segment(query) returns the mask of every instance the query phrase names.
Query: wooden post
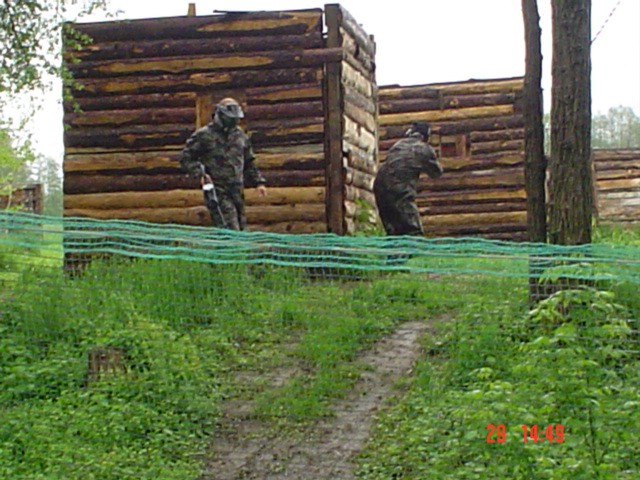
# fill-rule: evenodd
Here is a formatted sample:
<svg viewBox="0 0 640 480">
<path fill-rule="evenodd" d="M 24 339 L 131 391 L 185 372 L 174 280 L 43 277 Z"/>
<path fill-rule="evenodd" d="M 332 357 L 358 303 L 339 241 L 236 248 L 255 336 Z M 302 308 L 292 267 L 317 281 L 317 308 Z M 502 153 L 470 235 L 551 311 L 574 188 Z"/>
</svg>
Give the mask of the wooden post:
<svg viewBox="0 0 640 480">
<path fill-rule="evenodd" d="M 342 64 L 333 62 L 325 65 L 325 130 L 326 178 L 326 212 L 328 231 L 342 236 L 345 231 L 344 219 L 345 215 L 344 200 L 344 173 L 342 140 L 344 129 L 344 121 L 343 117 L 344 103 L 341 78 L 342 72 Z M 341 14 L 340 6 L 336 4 L 325 5 L 325 19 L 327 27 L 327 48 L 334 48 L 341 47 L 341 36 L 340 32 Z"/>
</svg>

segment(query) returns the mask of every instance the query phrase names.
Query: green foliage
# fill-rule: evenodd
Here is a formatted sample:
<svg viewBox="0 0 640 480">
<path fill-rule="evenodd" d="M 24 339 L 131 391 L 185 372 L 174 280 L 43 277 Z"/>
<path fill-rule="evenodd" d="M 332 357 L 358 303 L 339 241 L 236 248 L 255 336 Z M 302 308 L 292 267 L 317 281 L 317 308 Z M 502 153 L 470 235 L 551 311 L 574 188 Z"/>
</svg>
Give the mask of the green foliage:
<svg viewBox="0 0 640 480">
<path fill-rule="evenodd" d="M 0 4 L 0 76 L 0 93 L 14 94 L 23 91 L 41 89 L 47 86 L 47 76 L 63 76 L 63 68 L 60 63 L 61 40 L 64 29 L 67 37 L 68 47 L 72 49 L 81 42 L 87 41 L 76 34 L 68 34 L 69 26 L 63 22 L 71 17 L 80 16 L 105 7 L 107 0 L 87 0 L 80 2 L 73 0 L 22 0 L 20 1 L 7 1 Z"/>
<path fill-rule="evenodd" d="M 640 148 L 640 117 L 636 115 L 632 108 L 623 106 L 617 106 L 609 109 L 606 115 L 602 114 L 595 115 L 592 120 L 592 147 L 597 148 Z"/>
<path fill-rule="evenodd" d="M 508 303 L 491 307 L 485 302 L 473 304 L 446 331 L 446 343 L 432 347 L 433 357 L 420 364 L 412 393 L 383 418 L 374 440 L 362 458 L 359 479 L 412 478 L 420 479 L 499 478 L 522 479 L 536 478 L 549 479 L 633 479 L 640 467 L 640 452 L 635 437 L 640 420 L 640 386 L 638 340 L 625 307 L 615 303 L 613 293 L 590 289 L 560 291 L 523 316 L 516 305 Z M 524 441 L 522 425 L 539 425 L 541 438 L 547 426 L 563 424 L 565 439 L 562 443 Z M 489 424 L 507 426 L 506 443 L 487 443 Z"/>
</svg>

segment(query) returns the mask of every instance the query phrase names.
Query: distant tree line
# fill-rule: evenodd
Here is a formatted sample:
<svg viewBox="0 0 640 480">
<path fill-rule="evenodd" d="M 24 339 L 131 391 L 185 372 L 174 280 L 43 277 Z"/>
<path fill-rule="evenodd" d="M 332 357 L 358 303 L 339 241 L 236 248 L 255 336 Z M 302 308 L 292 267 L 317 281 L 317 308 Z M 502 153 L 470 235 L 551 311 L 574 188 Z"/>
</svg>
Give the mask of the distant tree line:
<svg viewBox="0 0 640 480">
<path fill-rule="evenodd" d="M 630 107 L 626 106 L 611 107 L 606 114 L 600 113 L 592 117 L 592 129 L 591 144 L 592 148 L 611 149 L 629 149 L 640 148 L 640 116 L 635 114 L 634 110 Z M 549 155 L 550 149 L 550 114 L 544 114 L 545 138 L 545 153 Z"/>
</svg>

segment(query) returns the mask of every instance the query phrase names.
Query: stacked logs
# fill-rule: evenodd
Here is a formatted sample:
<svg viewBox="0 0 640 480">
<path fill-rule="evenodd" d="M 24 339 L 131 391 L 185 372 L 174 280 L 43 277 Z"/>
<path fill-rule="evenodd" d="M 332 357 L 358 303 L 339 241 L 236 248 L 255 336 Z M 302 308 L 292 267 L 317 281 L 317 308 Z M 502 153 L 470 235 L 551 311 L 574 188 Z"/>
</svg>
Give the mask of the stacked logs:
<svg viewBox="0 0 640 480">
<path fill-rule="evenodd" d="M 341 64 L 329 65 L 327 69 L 327 91 L 328 119 L 327 146 L 329 161 L 327 171 L 329 190 L 328 208 L 329 216 L 329 230 L 335 233 L 352 234 L 375 223 L 375 201 L 371 192 L 377 168 L 377 130 L 377 87 L 375 79 L 375 43 L 350 14 L 339 5 L 326 5 L 326 14 L 328 31 L 327 44 L 328 48 L 338 48 L 344 52 Z"/>
<path fill-rule="evenodd" d="M 489 238 L 521 240 L 526 238 L 526 197 L 524 185 L 524 126 L 520 103 L 523 82 L 522 78 L 471 81 L 406 87 L 392 86 L 380 88 L 379 112 L 380 132 L 380 158 L 383 162 L 390 147 L 401 138 L 412 121 L 421 120 L 430 123 L 433 132 L 431 143 L 437 152 L 446 173 L 435 181 L 423 175 L 419 186 L 418 203 L 427 236 L 479 235 Z"/>
<path fill-rule="evenodd" d="M 597 211 L 600 222 L 640 222 L 640 149 L 593 149 L 593 162 L 595 170 L 595 187 L 597 203 Z"/>
<path fill-rule="evenodd" d="M 78 32 L 93 38 L 93 43 L 78 51 L 66 50 L 66 64 L 77 83 L 71 100 L 65 102 L 65 122 L 64 201 L 65 215 L 109 219 L 134 219 L 166 223 L 209 225 L 210 221 L 197 183 L 182 172 L 179 163 L 180 152 L 186 140 L 196 127 L 209 121 L 210 115 L 199 119 L 198 105 L 232 95 L 240 100 L 247 114 L 245 127 L 251 134 L 258 165 L 267 179 L 271 194 L 263 200 L 247 189 L 248 229 L 302 233 L 326 231 L 323 80 L 325 65 L 342 61 L 342 49 L 326 49 L 322 32 L 323 11 L 314 9 L 286 12 L 260 12 L 79 24 L 72 25 Z"/>
</svg>

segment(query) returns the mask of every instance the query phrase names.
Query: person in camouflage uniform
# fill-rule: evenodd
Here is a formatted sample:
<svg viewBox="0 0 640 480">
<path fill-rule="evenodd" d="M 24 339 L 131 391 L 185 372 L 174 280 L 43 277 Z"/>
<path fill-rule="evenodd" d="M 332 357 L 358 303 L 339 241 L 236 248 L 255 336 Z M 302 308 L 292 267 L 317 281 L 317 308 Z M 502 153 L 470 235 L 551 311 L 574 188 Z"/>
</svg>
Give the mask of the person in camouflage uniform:
<svg viewBox="0 0 640 480">
<path fill-rule="evenodd" d="M 386 159 L 378 171 L 374 184 L 374 192 L 379 214 L 385 230 L 388 235 L 425 235 L 416 202 L 418 180 L 421 172 L 425 172 L 432 178 L 438 178 L 443 174 L 443 170 L 432 147 L 428 145 L 430 133 L 430 126 L 424 122 L 414 122 L 406 134 L 407 138 L 403 138 L 394 144 L 389 151 Z"/>
<path fill-rule="evenodd" d="M 266 196 L 266 181 L 255 164 L 255 158 L 249 138 L 238 125 L 239 120 L 245 117 L 240 104 L 233 98 L 224 98 L 216 106 L 212 121 L 207 125 L 195 131 L 187 141 L 180 159 L 181 166 L 194 178 L 199 178 L 202 185 L 213 183 L 215 189 L 208 194 L 205 190 L 205 202 L 210 212 L 214 226 L 236 230 L 244 230 L 246 223 L 244 204 L 244 185 L 256 186 L 260 196 Z"/>
</svg>

